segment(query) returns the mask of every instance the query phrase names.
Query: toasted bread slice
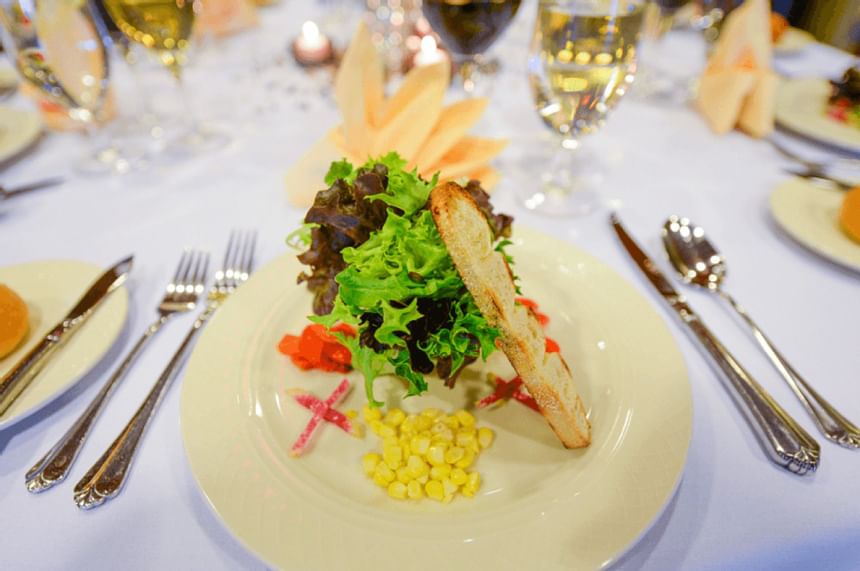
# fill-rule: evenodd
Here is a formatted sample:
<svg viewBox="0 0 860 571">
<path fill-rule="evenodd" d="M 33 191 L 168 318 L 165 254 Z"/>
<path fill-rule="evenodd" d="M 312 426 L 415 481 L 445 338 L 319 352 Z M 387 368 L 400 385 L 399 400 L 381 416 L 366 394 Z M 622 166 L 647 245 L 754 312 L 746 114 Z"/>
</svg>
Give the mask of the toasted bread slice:
<svg viewBox="0 0 860 571">
<path fill-rule="evenodd" d="M 430 206 L 436 225 L 458 271 L 480 310 L 491 326 L 499 328 L 501 332 L 501 347 L 554 431 L 565 446 L 571 448 L 586 447 L 591 441 L 591 429 L 584 406 L 575 389 L 571 372 L 559 353 L 547 353 L 544 333 L 539 322 L 529 309 L 515 302 L 516 293 L 511 272 L 503 256 L 494 250 L 492 234 L 486 219 L 468 193 L 455 183 L 449 182 L 436 187 L 430 194 Z"/>
</svg>

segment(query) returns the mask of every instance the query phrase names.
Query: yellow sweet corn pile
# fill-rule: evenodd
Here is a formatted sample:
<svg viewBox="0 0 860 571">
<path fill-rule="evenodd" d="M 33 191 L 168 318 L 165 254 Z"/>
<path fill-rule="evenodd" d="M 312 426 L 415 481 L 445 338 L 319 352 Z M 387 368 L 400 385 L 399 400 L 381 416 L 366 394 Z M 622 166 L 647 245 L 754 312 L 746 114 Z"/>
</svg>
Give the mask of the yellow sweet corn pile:
<svg viewBox="0 0 860 571">
<path fill-rule="evenodd" d="M 362 457 L 362 466 L 365 474 L 395 499 L 421 499 L 427 497 L 445 503 L 450 502 L 457 493 L 472 498 L 480 487 L 480 474 L 475 471 L 468 471 L 481 451 L 492 444 L 495 435 L 490 428 L 476 426 L 476 418 L 464 409 L 447 416 L 435 407 L 426 409 L 417 414 L 407 414 L 399 409 L 391 409 L 383 416 L 381 410 L 366 405 L 363 410 L 364 421 L 382 441 L 382 453 L 370 452 Z"/>
</svg>

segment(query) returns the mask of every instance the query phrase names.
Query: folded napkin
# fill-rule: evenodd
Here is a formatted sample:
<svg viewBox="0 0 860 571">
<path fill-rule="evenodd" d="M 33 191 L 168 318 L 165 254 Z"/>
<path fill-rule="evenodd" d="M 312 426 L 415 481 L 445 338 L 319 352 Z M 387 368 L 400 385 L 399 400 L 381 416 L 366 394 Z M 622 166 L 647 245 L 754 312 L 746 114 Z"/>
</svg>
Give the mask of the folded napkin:
<svg viewBox="0 0 860 571">
<path fill-rule="evenodd" d="M 741 6 L 731 12 L 724 23 L 719 39 L 701 79 L 696 102 L 699 110 L 714 131 L 722 135 L 736 126 L 754 137 L 764 137 L 773 130 L 774 116 L 774 102 L 777 79 L 771 68 L 771 39 L 770 4 L 768 0 L 746 0 Z"/>
<path fill-rule="evenodd" d="M 385 98 L 383 67 L 367 28 L 362 23 L 343 57 L 335 83 L 335 97 L 343 122 L 314 145 L 286 174 L 286 184 L 289 200 L 297 206 L 308 206 L 312 203 L 331 162 L 345 157 L 355 164 L 362 164 L 369 158 L 396 151 L 426 179 L 438 172 L 442 181 L 464 177 L 480 180 L 486 190 L 498 181 L 498 172 L 487 164 L 506 146 L 507 141 L 469 136 L 468 132 L 480 118 L 489 100 L 481 98 L 470 99 L 444 106 L 444 99 L 450 80 L 450 64 L 446 61 L 414 68 L 407 74 L 398 90 L 391 97 Z"/>
<path fill-rule="evenodd" d="M 223 36 L 238 32 L 257 25 L 258 20 L 255 3 L 251 0 L 207 0 L 200 4 L 199 11 L 195 5 L 194 34 L 198 36 L 211 35 L 217 37 Z"/>
</svg>

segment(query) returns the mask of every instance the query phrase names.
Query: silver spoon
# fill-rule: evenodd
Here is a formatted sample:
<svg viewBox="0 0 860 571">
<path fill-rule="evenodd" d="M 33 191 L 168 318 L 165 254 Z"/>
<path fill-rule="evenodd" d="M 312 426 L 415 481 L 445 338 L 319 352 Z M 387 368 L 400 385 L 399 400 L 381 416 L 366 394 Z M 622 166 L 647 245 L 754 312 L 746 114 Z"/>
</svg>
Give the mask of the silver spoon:
<svg viewBox="0 0 860 571">
<path fill-rule="evenodd" d="M 733 307 L 750 328 L 756 340 L 828 439 L 848 448 L 860 448 L 860 429 L 843 416 L 811 387 L 777 350 L 745 310 L 728 294 L 721 287 L 726 274 L 726 267 L 724 259 L 707 239 L 702 228 L 694 225 L 689 219 L 671 216 L 663 226 L 663 241 L 670 260 L 685 282 L 697 285 L 716 293 Z"/>
</svg>

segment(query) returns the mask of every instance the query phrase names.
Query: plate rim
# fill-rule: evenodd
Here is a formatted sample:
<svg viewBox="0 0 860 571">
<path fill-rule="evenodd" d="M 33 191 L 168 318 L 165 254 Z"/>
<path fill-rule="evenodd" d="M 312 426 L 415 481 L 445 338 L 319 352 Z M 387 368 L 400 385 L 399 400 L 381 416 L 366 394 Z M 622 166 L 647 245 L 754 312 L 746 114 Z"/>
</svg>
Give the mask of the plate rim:
<svg viewBox="0 0 860 571">
<path fill-rule="evenodd" d="M 683 380 L 684 394 L 677 397 L 682 400 L 686 432 L 681 435 L 676 446 L 677 470 L 668 478 L 661 480 L 660 493 L 664 495 L 654 510 L 649 512 L 642 524 L 631 537 L 626 537 L 626 542 L 600 563 L 599 568 L 608 567 L 626 555 L 642 539 L 665 512 L 678 490 L 684 475 L 692 439 L 694 410 L 689 372 L 682 352 L 663 315 L 655 308 L 653 302 L 629 281 L 613 268 L 596 257 L 573 245 L 517 224 L 514 234 L 516 238 L 548 240 L 582 261 L 599 266 L 601 270 L 609 274 L 615 283 L 624 285 L 625 289 L 653 318 L 668 352 L 664 357 L 668 368 L 675 372 L 675 367 Z M 189 413 L 193 406 L 190 402 L 195 381 L 186 380 L 183 384 L 180 406 L 180 425 L 183 438 L 183 447 L 195 482 L 218 519 L 238 542 L 257 558 L 271 565 L 272 561 L 259 546 L 260 541 L 254 542 L 236 531 L 237 524 L 231 521 L 217 505 L 218 501 L 214 498 L 195 458 L 197 452 L 192 442 L 195 438 Z M 202 337 L 188 363 L 187 374 L 194 376 L 196 359 L 205 360 L 198 348 L 205 346 Z M 286 252 L 267 263 L 267 268 L 286 263 L 283 259 L 296 255 Z M 672 485 L 665 486 L 670 478 Z M 203 335 L 210 335 L 208 328 Z M 234 298 L 226 301 L 235 303 Z"/>
<path fill-rule="evenodd" d="M 781 183 L 770 193 L 768 201 L 769 213 L 781 231 L 794 242 L 809 252 L 839 267 L 854 273 L 860 273 L 860 260 L 854 262 L 843 258 L 798 234 L 793 224 L 782 215 L 782 207 L 775 202 L 791 191 L 789 189 L 794 186 L 803 186 L 816 191 L 832 193 L 836 195 L 845 192 L 834 189 L 830 190 L 821 187 L 811 182 L 795 178 L 791 178 Z M 845 236 L 846 243 L 853 244 L 847 236 Z M 860 245 L 857 246 L 860 251 Z"/>
<path fill-rule="evenodd" d="M 130 300 L 129 292 L 124 284 L 111 293 L 111 298 L 119 296 L 120 300 L 118 309 L 123 315 L 117 319 L 117 326 L 116 331 L 102 348 L 94 352 L 94 356 L 90 358 L 90 362 L 78 376 L 70 378 L 67 382 L 33 406 L 13 416 L 6 418 L 0 416 L 0 431 L 8 429 L 25 420 L 34 416 L 77 386 L 86 377 L 102 362 L 111 350 L 119 342 L 128 321 Z M 58 264 L 74 264 L 82 268 L 86 267 L 93 270 L 93 278 L 97 278 L 104 268 L 92 262 L 76 259 L 53 258 L 6 265 L 0 267 L 0 272 L 27 266 L 48 266 Z"/>
<path fill-rule="evenodd" d="M 25 151 L 38 140 L 41 135 L 43 128 L 42 119 L 37 111 L 32 110 L 9 105 L 0 105 L 0 115 L 5 113 L 16 114 L 29 117 L 24 133 L 20 137 L 20 141 L 16 144 L 12 146 L 4 153 L 0 148 L 0 164 L 4 163 L 18 156 Z"/>
<path fill-rule="evenodd" d="M 780 78 L 777 87 L 774 109 L 774 116 L 775 124 L 781 129 L 807 140 L 812 141 L 827 148 L 854 156 L 860 156 L 860 129 L 856 129 L 856 140 L 852 141 L 822 136 L 818 130 L 810 128 L 808 129 L 798 128 L 799 124 L 794 118 L 792 114 L 786 114 L 785 109 L 780 103 L 787 90 L 807 88 L 809 90 L 815 89 L 815 85 L 822 86 L 827 84 L 828 80 L 818 77 L 792 77 L 788 78 Z M 841 129 L 852 130 L 845 133 L 854 132 L 854 128 L 842 125 L 834 122 L 832 127 Z M 820 100 L 816 99 L 815 101 L 810 101 L 810 108 Z"/>
</svg>

